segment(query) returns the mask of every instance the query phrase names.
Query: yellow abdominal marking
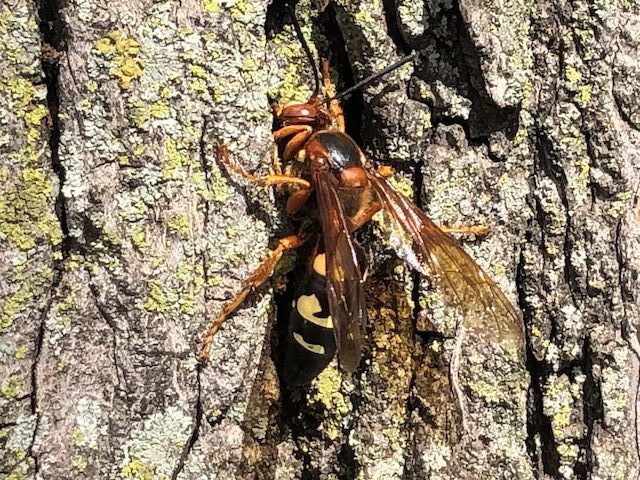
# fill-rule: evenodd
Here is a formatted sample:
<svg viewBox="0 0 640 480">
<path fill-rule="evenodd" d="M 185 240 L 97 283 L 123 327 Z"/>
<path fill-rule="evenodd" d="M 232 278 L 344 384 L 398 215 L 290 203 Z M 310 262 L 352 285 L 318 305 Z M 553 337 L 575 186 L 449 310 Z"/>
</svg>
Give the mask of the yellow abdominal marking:
<svg viewBox="0 0 640 480">
<path fill-rule="evenodd" d="M 325 254 L 320 254 L 315 257 L 315 258 L 313 262 L 313 270 L 317 273 L 322 276 L 326 276 L 326 258 Z"/>
<path fill-rule="evenodd" d="M 299 313 L 304 319 L 321 327 L 326 328 L 333 328 L 333 325 L 331 316 L 324 318 L 315 315 L 323 311 L 315 294 L 311 295 L 301 295 L 297 301 L 296 308 Z"/>
<path fill-rule="evenodd" d="M 297 343 L 298 343 L 306 349 L 314 353 L 321 355 L 325 353 L 325 348 L 321 345 L 307 343 L 301 335 L 293 331 L 293 336 Z"/>
</svg>

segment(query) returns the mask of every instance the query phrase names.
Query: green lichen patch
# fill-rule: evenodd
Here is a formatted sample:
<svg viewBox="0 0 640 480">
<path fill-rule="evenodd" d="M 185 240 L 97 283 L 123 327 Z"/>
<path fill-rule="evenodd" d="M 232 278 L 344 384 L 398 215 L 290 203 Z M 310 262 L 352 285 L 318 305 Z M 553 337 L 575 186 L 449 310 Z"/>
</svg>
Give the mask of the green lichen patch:
<svg viewBox="0 0 640 480">
<path fill-rule="evenodd" d="M 150 289 L 149 295 L 144 305 L 144 309 L 145 309 L 151 312 L 164 313 L 168 311 L 171 305 L 177 302 L 178 296 L 173 292 L 165 288 L 161 282 L 157 280 L 151 280 L 147 283 Z"/>
<path fill-rule="evenodd" d="M 13 399 L 21 395 L 23 391 L 26 386 L 26 378 L 21 374 L 15 373 L 4 379 L 0 385 L 0 394 L 3 398 L 8 399 Z"/>
<path fill-rule="evenodd" d="M 170 218 L 167 223 L 168 227 L 172 230 L 180 234 L 182 237 L 187 238 L 191 230 L 191 224 L 189 216 L 187 213 L 180 213 Z"/>
<path fill-rule="evenodd" d="M 215 13 L 219 11 L 220 9 L 220 5 L 218 1 L 216 0 L 203 0 L 203 6 L 205 11 L 211 14 L 211 13 Z"/>
<path fill-rule="evenodd" d="M 129 234 L 132 244 L 142 252 L 146 251 L 148 247 L 146 240 L 146 234 L 141 225 L 137 224 L 133 224 L 130 229 Z"/>
<path fill-rule="evenodd" d="M 63 235 L 59 222 L 53 211 L 53 184 L 42 169 L 34 168 L 25 168 L 16 183 L 7 185 L 3 194 L 0 198 L 0 231 L 18 248 L 22 250 L 29 250 L 44 242 L 55 246 L 61 243 Z"/>
<path fill-rule="evenodd" d="M 97 54 L 107 59 L 111 65 L 109 72 L 111 76 L 117 79 L 120 87 L 125 90 L 130 88 L 132 81 L 139 79 L 144 74 L 144 65 L 142 60 L 139 56 L 140 50 L 140 44 L 136 39 L 124 36 L 120 31 L 112 31 L 102 38 L 96 41 L 94 48 Z"/>
<path fill-rule="evenodd" d="M 8 328 L 12 326 L 15 320 L 21 313 L 29 310 L 29 307 L 34 300 L 40 297 L 49 285 L 53 275 L 53 271 L 49 268 L 38 268 L 34 266 L 29 270 L 28 275 L 20 274 L 13 276 L 16 281 L 16 288 L 12 293 L 5 295 L 5 298 L 0 301 L 0 329 Z"/>
<path fill-rule="evenodd" d="M 286 25 L 270 40 L 270 45 L 274 50 L 276 57 L 282 66 L 278 75 L 268 89 L 268 95 L 279 100 L 283 104 L 290 101 L 296 101 L 307 102 L 312 92 L 313 84 L 311 67 L 296 35 L 294 28 L 290 25 Z M 324 37 L 316 31 L 312 33 L 312 26 L 317 23 L 317 9 L 311 8 L 309 0 L 298 1 L 297 10 L 302 32 L 312 51 L 314 58 L 319 59 L 316 49 L 316 45 L 326 43 Z"/>
<path fill-rule="evenodd" d="M 187 145 L 177 143 L 174 139 L 167 139 L 165 143 L 165 158 L 164 156 L 165 166 L 162 175 L 163 180 L 168 180 L 172 179 L 176 176 L 176 172 L 187 166 L 191 163 L 191 154 Z"/>
</svg>

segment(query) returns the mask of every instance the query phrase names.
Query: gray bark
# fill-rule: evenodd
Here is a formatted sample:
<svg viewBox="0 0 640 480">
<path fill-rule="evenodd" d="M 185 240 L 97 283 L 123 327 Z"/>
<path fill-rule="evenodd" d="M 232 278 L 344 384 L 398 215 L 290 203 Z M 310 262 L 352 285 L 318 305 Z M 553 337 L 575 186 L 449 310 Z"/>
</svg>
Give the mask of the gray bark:
<svg viewBox="0 0 640 480">
<path fill-rule="evenodd" d="M 459 241 L 519 308 L 527 325 L 526 364 L 500 346 L 470 337 L 461 342 L 457 377 L 465 411 L 459 412 L 449 372 L 455 345 L 456 315 L 432 293 L 426 280 L 414 276 L 385 248 L 382 227 L 375 223 L 362 234 L 376 259 L 368 292 L 370 324 L 364 359 L 355 375 L 344 374 L 335 362 L 307 389 L 291 390 L 280 383 L 272 349 L 284 327 L 276 321 L 275 289 L 282 289 L 295 255 L 229 319 L 216 338 L 211 364 L 199 371 L 195 355 L 205 326 L 280 237 L 292 233 L 280 193 L 250 185 L 217 162 L 216 146 L 227 144 L 234 162 L 257 174 L 267 172 L 272 156 L 270 100 L 307 100 L 312 87 L 309 65 L 280 3 L 210 0 L 42 2 L 7 0 L 0 6 L 0 425 L 0 478 L 229 479 L 320 479 L 638 478 L 638 272 L 640 268 L 638 32 L 640 5 L 627 1 L 602 2 L 356 1 L 333 1 L 322 14 L 306 0 L 297 6 L 305 34 L 319 53 L 334 52 L 329 61 L 340 83 L 374 73 L 412 49 L 421 51 L 419 59 L 365 88 L 361 104 L 348 104 L 350 128 L 373 163 L 394 165 L 399 189 L 412 194 L 437 224 L 488 224 L 492 230 L 487 238 L 464 238 Z"/>
</svg>

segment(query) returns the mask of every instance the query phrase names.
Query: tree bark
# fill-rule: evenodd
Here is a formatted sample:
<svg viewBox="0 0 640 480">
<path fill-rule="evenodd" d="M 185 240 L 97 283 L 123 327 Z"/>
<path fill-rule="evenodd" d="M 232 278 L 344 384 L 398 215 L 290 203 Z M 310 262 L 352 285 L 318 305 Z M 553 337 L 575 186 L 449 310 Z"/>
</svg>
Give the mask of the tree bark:
<svg viewBox="0 0 640 480">
<path fill-rule="evenodd" d="M 345 103 L 348 128 L 374 165 L 391 164 L 397 171 L 396 187 L 408 194 L 440 225 L 486 224 L 492 228 L 488 237 L 457 239 L 521 311 L 526 325 L 526 362 L 499 344 L 456 335 L 457 312 L 444 305 L 425 279 L 415 275 L 390 253 L 382 225 L 374 222 L 358 235 L 374 259 L 368 294 L 369 328 L 364 357 L 355 375 L 343 373 L 335 360 L 308 389 L 290 389 L 279 380 L 281 353 L 295 254 L 289 255 L 270 282 L 251 295 L 216 335 L 211 364 L 198 368 L 196 350 L 209 321 L 281 237 L 294 232 L 283 208 L 283 192 L 257 187 L 224 168 L 217 158 L 217 146 L 227 145 L 232 161 L 257 174 L 267 173 L 273 155 L 271 101 L 306 100 L 314 87 L 310 67 L 281 1 L 178 0 L 146 1 L 6 0 L 0 7 L 0 336 L 0 470 L 2 478 L 87 479 L 451 479 L 506 478 L 628 479 L 640 477 L 637 426 L 640 235 L 640 162 L 639 5 L 635 2 L 549 2 L 341 0 L 322 5 L 300 0 L 296 10 L 315 55 L 327 56 L 339 88 L 380 70 L 410 51 L 420 51 L 417 60 L 370 84 Z"/>
</svg>

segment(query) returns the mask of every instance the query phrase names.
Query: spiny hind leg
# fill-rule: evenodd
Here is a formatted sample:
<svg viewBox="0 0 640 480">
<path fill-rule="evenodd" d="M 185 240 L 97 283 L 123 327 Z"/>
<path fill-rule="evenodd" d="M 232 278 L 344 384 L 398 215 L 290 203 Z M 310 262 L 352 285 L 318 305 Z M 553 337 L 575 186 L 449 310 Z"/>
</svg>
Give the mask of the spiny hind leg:
<svg viewBox="0 0 640 480">
<path fill-rule="evenodd" d="M 295 176 L 282 174 L 278 175 L 274 175 L 270 174 L 262 177 L 258 177 L 248 172 L 241 166 L 232 162 L 229 158 L 228 150 L 225 145 L 219 145 L 218 150 L 218 160 L 228 169 L 241 176 L 245 179 L 251 182 L 258 183 L 265 186 L 271 185 L 288 184 L 295 184 L 300 185 L 305 188 L 310 188 L 310 183 L 303 179 Z"/>
<path fill-rule="evenodd" d="M 280 240 L 278 245 L 270 254 L 249 276 L 244 282 L 241 289 L 223 308 L 219 315 L 211 321 L 203 338 L 199 352 L 199 361 L 204 364 L 208 362 L 214 337 L 227 318 L 237 309 L 251 292 L 261 286 L 267 280 L 271 277 L 278 263 L 285 251 L 296 248 L 303 244 L 305 240 L 301 235 L 291 235 Z"/>
</svg>

